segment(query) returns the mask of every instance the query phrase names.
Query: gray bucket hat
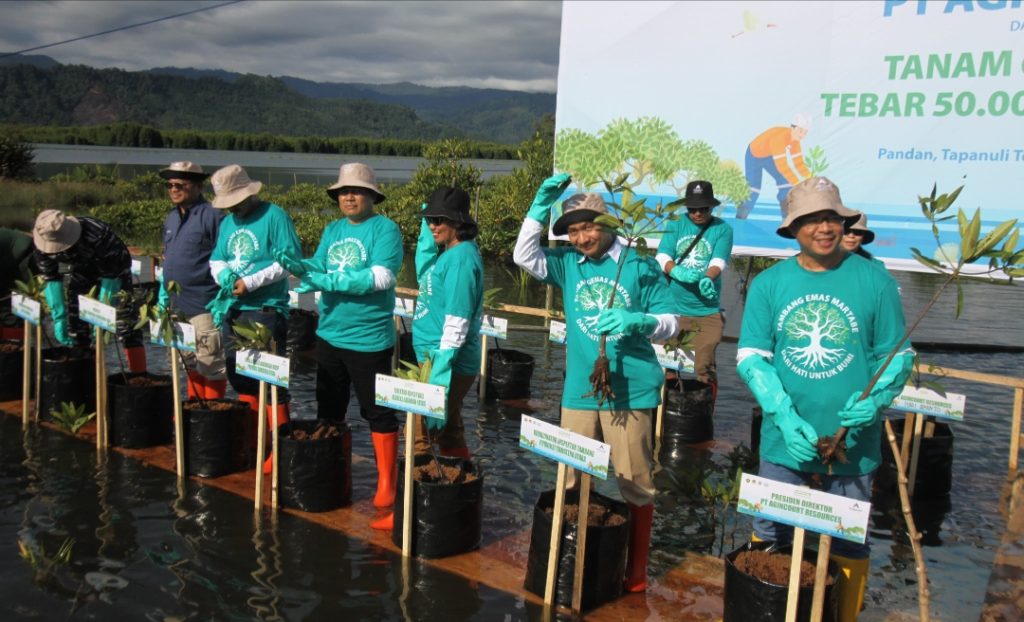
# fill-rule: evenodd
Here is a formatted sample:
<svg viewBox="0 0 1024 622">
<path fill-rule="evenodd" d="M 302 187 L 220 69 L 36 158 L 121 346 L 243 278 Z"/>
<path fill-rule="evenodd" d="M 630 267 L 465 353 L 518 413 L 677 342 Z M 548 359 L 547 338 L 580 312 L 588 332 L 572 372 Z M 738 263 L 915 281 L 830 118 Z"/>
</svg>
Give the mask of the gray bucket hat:
<svg viewBox="0 0 1024 622">
<path fill-rule="evenodd" d="M 844 230 L 853 225 L 860 218 L 860 213 L 844 206 L 841 199 L 838 188 L 828 179 L 824 177 L 811 177 L 794 186 L 788 194 L 783 203 L 783 208 L 786 214 L 785 218 L 777 231 L 777 235 L 789 239 L 794 239 L 794 235 L 789 230 L 790 226 L 799 218 L 821 211 L 833 211 L 846 220 Z"/>
<path fill-rule="evenodd" d="M 172 163 L 166 168 L 160 170 L 158 174 L 162 179 L 186 179 L 194 181 L 201 182 L 211 175 L 204 172 L 201 166 L 190 161 L 179 161 Z"/>
<path fill-rule="evenodd" d="M 34 244 L 42 253 L 53 254 L 67 250 L 77 242 L 81 234 L 81 225 L 77 218 L 70 216 L 59 210 L 49 209 L 41 212 L 36 218 L 33 229 L 33 238 Z"/>
<path fill-rule="evenodd" d="M 232 164 L 218 170 L 212 175 L 211 181 L 215 195 L 211 203 L 214 208 L 227 209 L 239 204 L 248 197 L 256 195 L 262 187 L 262 183 L 258 181 L 253 181 L 242 167 L 236 164 Z"/>
<path fill-rule="evenodd" d="M 340 190 L 345 187 L 356 187 L 369 189 L 375 194 L 374 203 L 379 203 L 385 200 L 385 195 L 381 193 L 377 183 L 374 168 L 362 163 L 347 163 L 340 166 L 338 181 L 327 189 L 327 194 L 336 201 Z"/>
<path fill-rule="evenodd" d="M 601 195 L 597 193 L 576 193 L 562 202 L 562 214 L 555 222 L 551 231 L 556 235 L 566 235 L 569 226 L 577 223 L 595 220 L 598 216 L 609 214 L 607 206 Z"/>
<path fill-rule="evenodd" d="M 875 233 L 868 228 L 868 222 L 867 215 L 862 213 L 856 222 L 848 227 L 847 232 L 857 232 L 862 234 L 861 244 L 863 245 L 870 244 L 875 238 Z"/>
</svg>

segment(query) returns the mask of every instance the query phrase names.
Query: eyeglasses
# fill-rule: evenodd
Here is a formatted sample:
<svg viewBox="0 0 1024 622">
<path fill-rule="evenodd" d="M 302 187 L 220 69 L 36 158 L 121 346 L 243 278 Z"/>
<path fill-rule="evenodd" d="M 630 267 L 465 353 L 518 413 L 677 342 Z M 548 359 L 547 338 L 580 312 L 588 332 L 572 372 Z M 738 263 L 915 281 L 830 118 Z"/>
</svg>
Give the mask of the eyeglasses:
<svg viewBox="0 0 1024 622">
<path fill-rule="evenodd" d="M 179 182 L 169 182 L 164 185 L 169 190 L 179 190 L 187 188 L 191 186 L 191 184 L 187 182 L 183 183 Z"/>
<path fill-rule="evenodd" d="M 443 217 L 437 216 L 424 217 L 424 219 L 428 225 L 434 226 L 438 226 L 445 223 L 447 219 Z"/>
<path fill-rule="evenodd" d="M 801 217 L 796 222 L 797 227 L 811 226 L 817 226 L 823 223 L 831 225 L 840 225 L 845 223 L 845 218 L 833 212 L 820 212 Z"/>
</svg>

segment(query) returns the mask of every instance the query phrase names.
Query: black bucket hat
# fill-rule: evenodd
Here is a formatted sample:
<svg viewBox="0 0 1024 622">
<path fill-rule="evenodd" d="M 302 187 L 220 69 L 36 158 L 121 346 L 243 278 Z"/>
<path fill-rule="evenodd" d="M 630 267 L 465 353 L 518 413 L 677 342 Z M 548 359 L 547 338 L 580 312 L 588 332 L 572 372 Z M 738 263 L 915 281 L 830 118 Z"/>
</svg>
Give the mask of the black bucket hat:
<svg viewBox="0 0 1024 622">
<path fill-rule="evenodd" d="M 714 197 L 713 187 L 711 182 L 702 180 L 697 180 L 688 183 L 686 187 L 683 202 L 687 208 L 711 208 L 721 205 L 720 201 Z"/>
<path fill-rule="evenodd" d="M 464 190 L 454 187 L 440 187 L 433 192 L 427 202 L 427 208 L 420 213 L 420 217 L 438 217 L 445 218 L 459 224 L 476 224 L 470 215 L 470 197 Z"/>
</svg>

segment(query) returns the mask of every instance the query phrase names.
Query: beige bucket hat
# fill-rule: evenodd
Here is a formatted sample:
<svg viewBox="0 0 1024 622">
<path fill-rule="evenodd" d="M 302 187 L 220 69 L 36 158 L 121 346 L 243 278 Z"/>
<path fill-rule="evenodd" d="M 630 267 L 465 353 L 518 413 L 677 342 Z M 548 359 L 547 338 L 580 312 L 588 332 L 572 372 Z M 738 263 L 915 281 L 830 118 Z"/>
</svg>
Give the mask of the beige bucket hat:
<svg viewBox="0 0 1024 622">
<path fill-rule="evenodd" d="M 214 208 L 226 209 L 237 205 L 247 198 L 256 195 L 262 187 L 262 183 L 258 181 L 253 181 L 242 167 L 236 164 L 232 164 L 222 168 L 213 173 L 211 180 L 215 195 L 211 203 Z"/>
<path fill-rule="evenodd" d="M 357 187 L 369 189 L 375 193 L 374 204 L 380 203 L 386 199 L 385 195 L 381 193 L 377 183 L 374 168 L 362 163 L 347 163 L 340 166 L 338 181 L 327 189 L 327 193 L 333 200 L 337 200 L 339 192 L 343 187 Z"/>
<path fill-rule="evenodd" d="M 178 162 L 173 162 L 166 168 L 160 170 L 158 174 L 162 179 L 186 179 L 201 182 L 211 175 L 204 172 L 201 166 L 190 161 L 180 161 Z"/>
<path fill-rule="evenodd" d="M 609 214 L 607 206 L 601 195 L 597 193 L 576 193 L 562 202 L 562 214 L 554 223 L 552 230 L 555 235 L 566 235 L 568 227 L 577 223 L 595 220 L 599 216 Z"/>
<path fill-rule="evenodd" d="M 842 202 L 838 188 L 828 179 L 824 177 L 812 177 L 801 182 L 792 188 L 783 203 L 783 207 L 786 216 L 781 225 L 777 230 L 777 235 L 789 239 L 794 239 L 794 235 L 789 230 L 790 226 L 799 218 L 821 211 L 834 211 L 840 216 L 846 219 L 844 230 L 853 225 L 860 216 L 859 212 L 845 207 Z"/>
<path fill-rule="evenodd" d="M 65 251 L 77 242 L 81 234 L 81 225 L 77 218 L 70 216 L 59 210 L 49 209 L 40 213 L 36 218 L 33 229 L 33 238 L 36 248 L 44 253 L 51 254 Z"/>
<path fill-rule="evenodd" d="M 875 238 L 875 233 L 868 228 L 868 220 L 866 214 L 861 213 L 860 217 L 854 224 L 849 226 L 847 230 L 849 232 L 851 231 L 861 233 L 862 237 L 861 244 L 863 245 L 870 244 Z"/>
</svg>

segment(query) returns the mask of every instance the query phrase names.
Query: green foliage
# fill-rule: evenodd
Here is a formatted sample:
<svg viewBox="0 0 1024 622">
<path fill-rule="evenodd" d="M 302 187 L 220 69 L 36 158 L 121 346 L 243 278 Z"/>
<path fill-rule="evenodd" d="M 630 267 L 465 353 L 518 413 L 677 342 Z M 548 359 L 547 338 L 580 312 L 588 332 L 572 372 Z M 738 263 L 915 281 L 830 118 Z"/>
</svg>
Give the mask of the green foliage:
<svg viewBox="0 0 1024 622">
<path fill-rule="evenodd" d="M 403 379 L 426 383 L 429 379 L 432 366 L 432 362 L 429 356 L 421 366 L 404 360 L 400 362 L 403 368 L 394 370 L 394 376 Z"/>
<path fill-rule="evenodd" d="M 6 131 L 0 134 L 0 179 L 17 179 L 22 180 L 31 179 L 35 176 L 34 163 L 34 151 L 32 145 L 21 138 Z"/>
<path fill-rule="evenodd" d="M 811 176 L 821 176 L 829 167 L 823 147 L 816 145 L 806 152 L 804 159 L 807 166 L 810 172 Z"/>
<path fill-rule="evenodd" d="M 84 405 L 71 402 L 61 402 L 60 407 L 60 411 L 51 411 L 51 416 L 61 429 L 73 435 L 83 426 L 95 417 L 95 413 L 90 413 L 86 414 Z"/>
<path fill-rule="evenodd" d="M 141 247 L 150 253 L 158 253 L 162 247 L 162 237 L 163 223 L 170 208 L 170 203 L 163 200 L 148 199 L 144 200 L 134 200 L 112 204 L 96 206 L 90 210 L 90 214 L 110 225 L 119 236 L 128 243 Z"/>
<path fill-rule="evenodd" d="M 238 322 L 232 326 L 237 349 L 243 349 L 269 352 L 273 341 L 272 334 L 269 328 L 262 324 L 254 321 Z"/>
<path fill-rule="evenodd" d="M 304 254 L 310 256 L 315 252 L 323 232 L 328 225 L 342 216 L 337 203 L 331 200 L 324 187 L 315 184 L 301 183 L 284 190 L 278 187 L 266 187 L 261 194 L 262 198 L 277 204 L 287 211 L 293 222 Z"/>
<path fill-rule="evenodd" d="M 18 540 L 19 556 L 28 563 L 33 571 L 33 581 L 40 583 L 47 583 L 53 580 L 59 567 L 66 565 L 70 562 L 75 540 L 74 538 L 66 538 L 61 545 L 56 553 L 48 556 L 41 542 L 35 547 L 21 539 Z"/>
<path fill-rule="evenodd" d="M 49 309 L 46 303 L 44 291 L 45 282 L 41 274 L 32 276 L 27 276 L 24 281 L 15 279 L 14 284 L 17 292 L 26 298 L 39 302 L 49 314 Z"/>
<path fill-rule="evenodd" d="M 175 335 L 174 326 L 175 317 L 173 312 L 170 308 L 162 309 L 155 300 L 156 294 L 152 291 L 148 291 L 138 307 L 138 319 L 134 329 L 141 330 L 147 327 L 150 322 L 155 322 L 161 338 L 165 344 L 173 344 Z M 173 296 L 180 294 L 181 288 L 177 281 L 168 281 L 163 285 L 169 294 Z"/>
<path fill-rule="evenodd" d="M 498 287 L 485 290 L 482 296 L 482 306 L 485 308 L 494 308 L 497 301 L 497 294 L 501 292 L 503 288 Z"/>
</svg>

